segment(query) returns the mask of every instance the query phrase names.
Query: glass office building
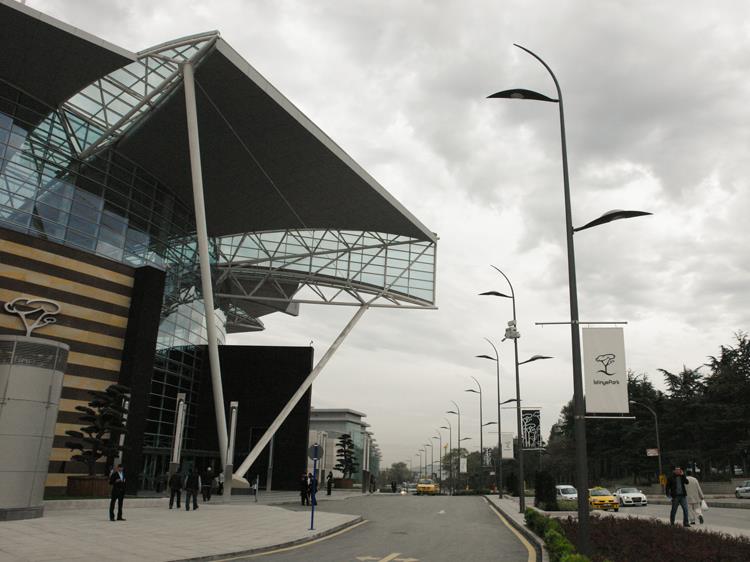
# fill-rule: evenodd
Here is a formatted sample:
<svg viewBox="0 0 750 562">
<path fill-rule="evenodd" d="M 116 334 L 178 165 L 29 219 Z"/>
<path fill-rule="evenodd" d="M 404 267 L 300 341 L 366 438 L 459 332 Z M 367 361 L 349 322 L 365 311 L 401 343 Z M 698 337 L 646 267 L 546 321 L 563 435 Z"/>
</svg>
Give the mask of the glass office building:
<svg viewBox="0 0 750 562">
<path fill-rule="evenodd" d="M 193 444 L 205 357 L 200 348 L 207 342 L 188 156 L 181 64 L 188 61 L 195 67 L 213 286 L 220 345 L 227 333 L 263 330 L 263 315 L 275 312 L 297 315 L 303 303 L 428 308 L 434 306 L 436 237 L 232 49 L 215 31 L 179 39 L 134 54 L 15 2 L 1 0 L 0 11 L 0 169 L 0 235 L 0 255 L 9 257 L 0 269 L 0 301 L 16 296 L 55 298 L 69 308 L 59 325 L 46 328 L 47 336 L 74 343 L 65 385 L 69 388 L 52 459 L 64 475 L 76 473 L 62 439 L 64 430 L 75 424 L 75 406 L 85 404 L 85 391 L 123 380 L 121 370 L 130 359 L 127 330 L 135 331 L 133 306 L 141 267 L 160 272 L 160 305 L 153 346 L 142 440 L 141 486 L 150 487 L 165 468 L 172 442 L 176 395 L 184 391 L 188 404 L 183 450 L 195 455 L 216 455 L 216 451 L 195 451 Z M 10 320 L 3 320 L 0 332 L 17 333 Z M 48 480 L 48 487 L 62 487 L 65 477 Z"/>
</svg>

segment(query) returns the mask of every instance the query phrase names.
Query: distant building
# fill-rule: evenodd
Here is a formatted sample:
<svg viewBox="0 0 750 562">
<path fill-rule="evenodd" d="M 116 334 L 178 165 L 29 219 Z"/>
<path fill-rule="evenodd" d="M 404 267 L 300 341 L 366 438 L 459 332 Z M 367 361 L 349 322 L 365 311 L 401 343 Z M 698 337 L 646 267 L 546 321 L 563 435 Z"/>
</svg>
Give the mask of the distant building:
<svg viewBox="0 0 750 562">
<path fill-rule="evenodd" d="M 355 446 L 355 454 L 358 470 L 352 476 L 355 485 L 361 485 L 365 474 L 373 474 L 378 476 L 380 463 L 380 451 L 372 432 L 367 429 L 371 426 L 363 420 L 367 414 L 349 409 L 322 409 L 310 408 L 310 422 L 309 441 L 311 446 L 315 443 L 322 445 L 323 451 L 318 468 L 322 475 L 332 471 L 335 478 L 342 478 L 343 474 L 333 468 L 336 464 L 336 451 L 339 438 L 345 434 L 350 434 Z M 309 458 L 308 463 L 308 472 L 312 472 L 313 462 Z"/>
</svg>

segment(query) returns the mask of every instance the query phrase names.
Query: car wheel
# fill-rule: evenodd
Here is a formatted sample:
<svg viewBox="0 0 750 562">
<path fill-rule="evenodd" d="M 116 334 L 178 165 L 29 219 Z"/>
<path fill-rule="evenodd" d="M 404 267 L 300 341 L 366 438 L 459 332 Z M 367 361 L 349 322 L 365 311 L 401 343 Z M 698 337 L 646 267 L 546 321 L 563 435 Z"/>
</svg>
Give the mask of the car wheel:
<svg viewBox="0 0 750 562">
<path fill-rule="evenodd" d="M 740 493 L 738 492 L 735 493 L 737 499 L 740 499 L 741 497 Z"/>
<path fill-rule="evenodd" d="M 613 508 L 614 512 L 618 512 L 619 510 L 619 508 L 614 508 L 614 510 Z"/>
</svg>

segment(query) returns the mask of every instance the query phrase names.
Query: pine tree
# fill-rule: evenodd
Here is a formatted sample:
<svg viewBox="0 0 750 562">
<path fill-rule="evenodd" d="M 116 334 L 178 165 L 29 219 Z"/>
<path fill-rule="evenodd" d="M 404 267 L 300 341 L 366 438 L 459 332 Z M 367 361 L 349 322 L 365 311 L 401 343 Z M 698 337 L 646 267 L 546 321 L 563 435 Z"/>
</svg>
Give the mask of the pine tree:
<svg viewBox="0 0 750 562">
<path fill-rule="evenodd" d="M 336 454 L 337 462 L 334 468 L 342 472 L 345 479 L 350 478 L 357 469 L 358 465 L 355 460 L 354 455 L 354 442 L 349 434 L 344 434 L 339 437 Z"/>
</svg>

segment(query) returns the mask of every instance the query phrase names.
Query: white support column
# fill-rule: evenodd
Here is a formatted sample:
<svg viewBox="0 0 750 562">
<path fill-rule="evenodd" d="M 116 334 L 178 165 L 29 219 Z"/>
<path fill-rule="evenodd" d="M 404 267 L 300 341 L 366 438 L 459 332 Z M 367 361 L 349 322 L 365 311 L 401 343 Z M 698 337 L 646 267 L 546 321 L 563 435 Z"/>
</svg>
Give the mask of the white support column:
<svg viewBox="0 0 750 562">
<path fill-rule="evenodd" d="M 204 303 L 211 377 L 219 445 L 222 467 L 227 464 L 226 454 L 228 441 L 218 346 L 218 339 L 214 307 L 212 281 L 210 265 L 202 176 L 202 172 L 193 67 L 190 61 L 182 64 L 186 105 L 186 111 L 196 225 L 202 293 Z"/>
<path fill-rule="evenodd" d="M 222 501 L 227 504 L 231 501 L 233 468 L 232 466 L 234 454 L 238 408 L 238 402 L 233 400 L 230 404 L 230 413 L 229 432 L 228 447 L 226 457 L 226 463 L 223 470 L 224 478 L 223 496 Z"/>
<path fill-rule="evenodd" d="M 247 486 L 247 482 L 244 478 L 244 474 L 248 471 L 266 445 L 270 442 L 271 438 L 283 423 L 302 397 L 310 387 L 319 374 L 367 309 L 368 305 L 364 304 L 360 307 L 324 355 L 285 406 L 251 451 L 248 456 L 236 470 L 234 474 L 235 483 Z"/>
<path fill-rule="evenodd" d="M 170 476 L 178 471 L 180 466 L 181 450 L 184 429 L 186 408 L 186 393 L 178 393 L 176 398 L 175 419 L 173 434 L 172 448 L 169 467 L 169 472 Z"/>
</svg>

